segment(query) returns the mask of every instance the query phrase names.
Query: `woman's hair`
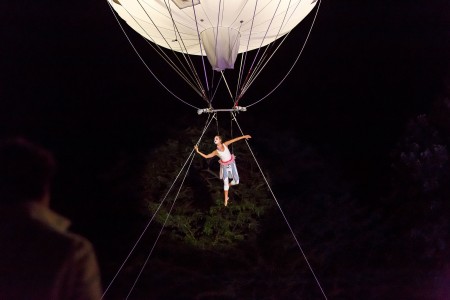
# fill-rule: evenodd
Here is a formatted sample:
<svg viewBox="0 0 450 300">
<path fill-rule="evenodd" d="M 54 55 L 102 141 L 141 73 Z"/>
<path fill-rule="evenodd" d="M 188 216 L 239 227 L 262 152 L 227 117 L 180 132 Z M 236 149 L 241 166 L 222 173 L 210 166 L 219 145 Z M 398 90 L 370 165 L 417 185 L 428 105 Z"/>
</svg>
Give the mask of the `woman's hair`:
<svg viewBox="0 0 450 300">
<path fill-rule="evenodd" d="M 53 155 L 47 150 L 23 138 L 15 138 L 0 142 L 0 202 L 6 203 L 19 202 L 24 202 L 36 199 L 42 196 L 50 186 L 56 170 L 56 164 Z"/>
</svg>

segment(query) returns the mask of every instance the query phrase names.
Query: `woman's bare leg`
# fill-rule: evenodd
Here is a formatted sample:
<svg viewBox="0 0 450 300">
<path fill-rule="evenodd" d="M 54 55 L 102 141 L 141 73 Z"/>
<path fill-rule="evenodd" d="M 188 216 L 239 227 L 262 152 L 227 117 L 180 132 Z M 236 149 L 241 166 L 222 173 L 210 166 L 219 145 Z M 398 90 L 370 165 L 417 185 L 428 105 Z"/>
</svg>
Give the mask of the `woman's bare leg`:
<svg viewBox="0 0 450 300">
<path fill-rule="evenodd" d="M 228 190 L 224 190 L 224 197 L 225 201 L 224 199 L 224 205 L 227 206 L 228 202 L 228 198 L 229 200 L 228 195 Z"/>
<path fill-rule="evenodd" d="M 227 206 L 228 202 L 228 196 L 229 184 L 229 180 L 227 176 L 225 179 L 224 177 L 224 205 Z"/>
</svg>

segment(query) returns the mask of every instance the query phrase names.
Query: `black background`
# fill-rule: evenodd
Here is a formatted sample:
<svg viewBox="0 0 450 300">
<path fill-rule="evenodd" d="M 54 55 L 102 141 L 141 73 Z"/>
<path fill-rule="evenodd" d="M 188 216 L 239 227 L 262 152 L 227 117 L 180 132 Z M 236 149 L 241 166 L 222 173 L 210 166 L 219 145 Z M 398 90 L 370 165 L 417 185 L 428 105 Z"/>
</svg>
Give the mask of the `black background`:
<svg viewBox="0 0 450 300">
<path fill-rule="evenodd" d="M 196 112 L 175 99 L 154 80 L 132 50 L 116 22 L 106 1 L 49 1 L 39 2 L 9 1 L 0 5 L 0 137 L 24 135 L 52 150 L 59 161 L 60 170 L 54 192 L 53 206 L 72 219 L 76 230 L 88 236 L 99 249 L 108 248 L 111 238 L 101 238 L 101 231 L 105 230 L 104 220 L 118 222 L 127 216 L 111 217 L 117 210 L 108 211 L 108 206 L 115 207 L 123 195 L 111 186 L 110 178 L 116 163 L 127 158 L 129 177 L 122 180 L 133 180 L 132 174 L 141 167 L 140 155 L 178 131 L 190 126 L 200 124 Z M 311 145 L 342 167 L 343 174 L 358 184 L 361 193 L 368 195 L 382 193 L 390 163 L 388 157 L 409 119 L 428 111 L 442 88 L 448 72 L 450 7 L 448 1 L 331 1 L 323 1 L 315 24 L 302 56 L 291 74 L 276 92 L 241 116 L 246 131 L 251 134 L 256 145 L 265 133 L 277 137 L 273 142 L 282 144 L 286 134 Z M 295 32 L 286 43 L 297 53 L 300 44 Z M 121 229 L 119 225 L 109 224 L 116 230 Z M 271 81 L 266 76 L 260 84 Z M 124 213 L 133 208 L 122 207 Z M 192 92 L 187 98 L 196 97 Z"/>
</svg>

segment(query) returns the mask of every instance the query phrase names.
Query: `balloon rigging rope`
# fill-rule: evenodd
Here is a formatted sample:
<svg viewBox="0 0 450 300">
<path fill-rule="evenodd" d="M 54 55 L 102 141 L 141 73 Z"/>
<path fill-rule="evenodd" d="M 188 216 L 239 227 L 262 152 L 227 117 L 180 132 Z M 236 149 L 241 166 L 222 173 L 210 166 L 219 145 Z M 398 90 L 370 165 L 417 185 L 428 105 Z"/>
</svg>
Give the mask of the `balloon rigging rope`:
<svg viewBox="0 0 450 300">
<path fill-rule="evenodd" d="M 250 152 L 269 190 L 281 213 L 294 239 L 310 270 L 315 280 L 325 299 L 328 299 L 313 269 L 308 260 L 306 255 L 297 238 L 290 224 L 273 191 L 270 185 L 263 172 L 261 167 L 256 158 L 247 140 L 245 141 Z M 236 113 L 232 113 L 234 122 L 235 121 L 238 128 L 242 135 L 244 134 L 238 122 L 236 117 Z"/>
<path fill-rule="evenodd" d="M 305 47 L 309 38 L 315 23 L 320 7 L 322 1 L 321 0 L 317 0 L 318 2 L 317 9 L 315 14 L 311 25 L 306 38 L 301 49 L 294 62 L 288 71 L 282 79 L 270 92 L 260 99 L 256 101 L 251 104 L 247 105 L 247 107 L 250 107 L 262 101 L 272 94 L 286 79 L 290 74 L 297 63 L 299 59 L 302 54 Z"/>
<path fill-rule="evenodd" d="M 215 89 L 214 87 L 214 91 L 211 97 L 209 104 L 211 104 L 208 106 L 212 107 L 212 102 L 214 99 L 219 87 L 222 80 L 222 77 L 220 77 L 218 83 L 217 82 Z"/>
<path fill-rule="evenodd" d="M 170 65 L 173 70 L 177 72 L 182 79 L 189 85 L 211 106 L 212 99 L 208 100 L 204 90 L 203 86 L 199 80 L 198 74 L 190 59 L 187 62 L 190 70 L 194 76 L 190 78 L 199 85 L 196 85 L 188 79 L 174 62 L 161 49 L 158 50 L 145 39 L 160 56 Z M 253 83 L 263 70 L 289 34 L 287 34 L 283 39 L 276 49 L 263 64 L 260 63 L 264 60 L 264 56 L 259 60 L 253 73 L 252 70 L 260 50 L 259 49 L 251 65 L 249 72 L 250 76 L 248 74 L 244 82 L 247 82 L 241 87 L 241 92 L 235 97 L 234 104 L 236 106 L 239 100 Z M 147 69 L 159 83 L 165 89 L 178 100 L 187 105 L 197 110 L 200 109 L 199 108 L 178 96 L 161 81 L 158 77 L 151 69 L 145 61 L 131 40 L 119 21 L 117 16 L 109 1 L 108 3 L 113 14 L 122 31 L 136 54 Z M 291 73 L 294 67 L 297 63 L 304 50 L 313 28 L 321 5 L 321 1 L 317 0 L 319 3 L 311 25 L 306 38 L 294 62 L 284 76 L 276 86 L 259 100 L 255 101 L 246 107 L 250 107 L 264 100 L 277 90 L 279 86 L 283 83 Z M 239 81 L 242 80 L 242 70 L 245 69 L 246 53 L 244 51 L 239 74 Z M 209 90 L 209 85 L 203 60 L 203 68 L 206 78 L 207 89 Z M 172 51 L 175 56 L 183 67 L 187 70 L 173 50 Z M 135 20 L 133 16 L 130 15 L 140 27 L 141 26 L 139 22 Z M 139 1 L 138 1 L 145 13 L 146 12 Z M 267 49 L 263 52 L 263 55 L 266 53 Z M 186 56 L 183 52 L 186 61 L 187 60 Z M 216 93 L 217 89 L 215 89 L 214 96 Z M 238 81 L 238 87 L 241 85 Z M 174 30 L 178 30 L 174 26 Z M 166 42 L 168 41 L 163 37 Z M 227 87 L 229 91 L 228 84 Z"/>
<path fill-rule="evenodd" d="M 225 84 L 230 95 L 231 99 L 233 99 L 233 96 L 227 81 L 224 75 L 224 72 L 222 71 L 220 71 L 221 74 Z"/>
<path fill-rule="evenodd" d="M 248 70 L 249 75 L 251 74 L 256 60 L 258 59 L 262 44 L 263 44 L 266 37 L 268 33 L 272 23 L 275 17 L 282 0 L 279 0 L 277 7 L 273 14 L 265 33 L 263 39 L 261 40 L 260 47 L 259 47 Z M 250 77 L 248 76 L 247 76 L 245 81 L 244 82 L 243 87 L 245 87 Z M 235 107 L 238 103 L 239 99 L 242 95 L 242 93 L 240 93 L 238 98 L 237 98 L 235 102 Z M 280 28 L 277 34 L 278 35 L 281 30 L 282 26 L 280 26 Z M 288 10 L 287 8 L 286 13 L 287 14 Z M 267 47 L 264 52 L 267 51 Z M 253 23 L 252 21 L 252 25 L 253 27 Z M 256 10 L 256 5 L 255 8 Z M 283 21 L 284 23 L 284 18 Z"/>
<path fill-rule="evenodd" d="M 242 59 L 240 59 L 238 76 L 236 84 L 236 88 L 235 93 L 236 91 L 235 99 L 237 99 L 238 91 L 239 91 L 239 87 L 241 80 L 243 69 L 243 60 L 245 53 L 244 53 L 239 57 Z M 240 32 L 242 25 L 242 23 L 241 22 L 239 29 Z"/>
<path fill-rule="evenodd" d="M 174 19 L 170 5 L 171 1 L 165 0 L 164 3 L 166 7 L 168 13 L 172 22 L 173 28 L 175 34 L 175 38 L 176 39 L 172 40 L 177 42 L 181 49 L 185 49 L 181 53 L 190 71 L 188 73 L 193 81 L 197 82 L 197 88 L 193 87 L 193 84 L 185 80 L 204 100 L 210 104 L 208 100 L 208 96 L 205 94 L 205 90 L 190 55 L 187 55 L 188 51 L 179 31 L 177 24 Z M 196 10 L 193 3 L 192 7 L 195 18 L 195 22 L 197 27 L 197 34 L 199 41 L 201 57 L 207 90 L 209 92 L 209 84 L 205 66 L 204 58 L 203 54 L 197 20 Z M 137 0 L 141 7 L 144 12 L 160 34 L 161 38 L 165 41 L 169 49 L 171 49 L 173 54 L 187 72 L 186 67 L 180 60 L 177 54 L 170 45 L 170 44 L 153 21 L 139 0 Z M 161 49 L 159 45 L 157 49 Z M 177 39 L 177 32 L 179 37 Z M 136 21 L 138 24 L 140 23 Z M 163 52 L 162 50 L 159 51 Z"/>
<path fill-rule="evenodd" d="M 259 48 L 255 56 L 250 69 L 249 70 L 249 74 L 245 84 L 240 93 L 239 98 L 242 96 L 254 81 L 263 69 L 264 68 L 260 66 L 265 66 L 273 55 L 276 53 L 282 43 L 286 39 L 287 35 L 285 35 L 282 42 L 278 45 L 271 55 L 266 59 L 268 50 L 273 48 L 273 43 L 270 43 L 265 49 L 263 53 L 257 63 L 253 72 L 252 70 L 255 63 L 258 57 L 261 48 Z M 281 4 L 281 0 L 278 4 L 277 9 L 274 13 L 271 20 L 266 32 L 263 40 L 262 40 L 260 46 L 263 42 L 275 17 L 278 10 L 279 5 Z M 281 25 L 277 32 L 275 40 L 277 40 L 280 33 L 284 25 Z M 288 8 L 283 18 L 282 24 L 284 24 L 287 16 Z M 305 0 L 299 0 L 297 7 L 300 3 Z M 290 0 L 288 7 L 290 7 L 291 0 Z"/>
<path fill-rule="evenodd" d="M 255 20 L 257 4 L 258 4 L 258 0 L 256 0 L 255 7 L 254 6 L 253 16 L 251 20 L 251 23 L 249 35 L 246 47 L 246 50 L 243 55 L 243 61 L 241 71 L 245 70 L 246 60 L 249 47 L 251 38 L 253 31 L 254 26 L 253 25 Z M 237 91 L 240 87 L 241 85 L 241 82 L 239 81 L 237 87 Z M 235 102 L 237 103 L 235 104 L 236 106 L 239 99 L 238 97 Z M 239 76 L 239 80 L 242 80 L 242 76 Z"/>
<path fill-rule="evenodd" d="M 262 62 L 264 58 L 261 58 L 256 67 L 254 72 L 252 72 L 251 77 L 247 82 L 246 86 L 242 89 L 240 96 L 241 97 L 250 87 L 269 62 L 287 38 L 289 34 L 288 32 L 278 44 L 276 48 L 270 55 L 262 64 Z M 266 53 L 267 52 L 263 53 L 266 54 Z"/>
<path fill-rule="evenodd" d="M 165 57 L 165 61 L 191 86 L 200 96 L 201 94 L 202 86 L 200 81 L 194 68 L 191 60 L 189 56 L 187 57 L 183 52 L 182 55 L 185 61 L 189 68 L 189 71 L 180 59 L 178 55 L 173 54 L 177 60 L 189 76 L 192 82 L 188 80 L 186 76 L 173 61 L 162 49 L 159 45 L 155 43 L 157 48 L 157 50 L 145 37 L 144 39 L 161 57 Z M 142 10 L 146 15 L 150 21 L 157 30 L 161 37 L 166 43 L 168 49 L 175 53 L 167 39 L 164 36 L 154 22 L 152 18 L 148 15 L 147 11 L 143 6 L 139 0 L 136 2 L 141 6 Z M 183 45 L 186 50 L 186 48 L 182 40 L 181 45 L 176 36 L 178 29 L 174 20 L 171 13 L 170 6 L 170 1 L 169 5 L 165 2 L 166 7 L 171 19 L 173 25 L 175 37 L 174 41 L 177 41 L 181 49 Z M 147 32 L 131 13 L 127 11 L 130 16 L 140 27 L 147 35 L 150 39 L 150 36 Z M 197 86 L 193 83 L 193 82 L 197 82 Z"/>
<path fill-rule="evenodd" d="M 162 226 L 148 255 L 140 270 L 140 271 L 135 280 L 126 298 L 127 300 L 131 294 L 141 275 L 146 266 L 155 247 L 161 235 L 168 220 L 177 200 L 182 187 L 184 183 L 195 156 L 194 149 L 192 149 L 185 163 L 184 167 L 189 160 L 189 164 L 186 170 L 180 185 L 176 194 L 173 202 L 169 210 Z M 183 169 L 182 169 L 178 175 L 180 174 Z"/>
<path fill-rule="evenodd" d="M 180 190 L 183 185 L 185 179 L 189 169 L 192 163 L 194 155 L 193 156 L 194 150 L 191 150 L 189 155 L 179 172 L 176 176 L 171 185 L 153 214 L 135 243 L 125 259 L 112 279 L 104 291 L 101 299 L 103 299 L 120 273 L 140 242 L 152 222 L 170 193 L 178 179 L 180 175 L 185 168 L 189 160 L 190 160 L 189 166 L 184 177 L 174 201 L 175 202 L 178 196 Z M 208 116 L 206 123 L 201 135 L 196 144 L 197 146 L 202 139 L 206 131 L 209 127 L 211 123 L 216 117 L 216 112 L 213 116 L 209 115 Z M 172 204 L 171 209 L 153 246 L 144 264 L 144 267 L 148 261 L 158 240 L 165 225 L 174 204 Z M 142 268 L 127 297 L 129 296 L 136 283 L 142 272 L 143 268 Z"/>
<path fill-rule="evenodd" d="M 204 89 L 198 74 L 193 63 L 190 55 L 187 55 L 188 52 L 185 44 L 183 39 L 181 39 L 181 35 L 179 31 L 175 21 L 173 17 L 172 11 L 170 7 L 170 0 L 164 0 L 167 10 L 167 11 L 170 16 L 174 28 L 175 36 L 177 32 L 180 39 L 176 38 L 176 40 L 181 48 L 185 49 L 182 54 L 191 71 L 195 78 L 195 81 L 197 81 L 198 86 L 202 92 L 201 95 L 206 102 L 208 102 L 207 98 L 204 92 Z M 166 39 L 155 24 L 154 24 L 161 36 L 166 42 L 168 44 Z M 178 57 L 173 49 L 169 46 L 172 51 L 176 57 Z M 193 6 L 194 15 L 196 16 L 196 12 Z M 141 6 L 147 15 L 148 15 L 145 9 Z M 208 85 L 208 82 L 205 83 Z M 151 19 L 149 15 L 149 19 Z M 197 25 L 197 19 L 196 22 Z M 198 33 L 198 28 L 197 31 Z M 203 55 L 202 58 L 203 60 Z"/>
<path fill-rule="evenodd" d="M 206 70 L 205 61 L 203 54 L 203 48 L 201 42 L 201 38 L 197 20 L 197 14 L 195 9 L 194 0 L 192 0 L 192 6 L 194 14 L 196 26 L 197 33 L 199 44 L 203 69 L 204 74 L 205 78 L 206 85 L 207 87 L 207 91 L 209 91 L 209 85 L 208 78 Z M 210 102 L 209 104 L 211 104 L 211 99 Z"/>
<path fill-rule="evenodd" d="M 173 61 L 161 48 L 158 44 L 156 44 L 157 50 L 145 37 L 144 39 L 154 50 L 158 54 L 166 61 L 173 70 L 179 74 L 179 76 L 183 78 L 187 83 L 189 85 L 201 96 L 201 85 L 198 80 L 193 77 L 192 74 L 195 76 L 195 72 L 193 72 L 191 66 L 191 74 L 186 67 L 177 55 L 175 55 L 177 60 L 183 68 L 190 78 L 190 81 L 187 77 Z M 143 11 L 147 16 L 149 20 L 157 30 L 167 45 L 167 48 L 171 49 L 173 53 L 174 52 L 167 39 L 163 36 L 161 32 L 147 12 L 139 0 L 136 1 L 141 7 Z M 147 35 L 151 40 L 151 38 L 147 31 L 135 17 L 124 7 L 123 8 L 128 14 L 139 26 Z M 172 21 L 174 26 L 174 33 L 176 37 L 176 28 L 172 17 Z M 189 66 L 189 60 L 188 62 L 184 54 L 183 56 L 186 62 Z M 197 81 L 198 87 L 196 87 L 194 83 L 193 82 Z"/>
<path fill-rule="evenodd" d="M 114 10 L 109 2 L 108 3 L 110 8 L 116 21 L 124 34 L 129 43 L 138 57 L 147 69 L 163 88 L 167 90 L 170 94 L 183 103 L 197 110 L 200 109 L 200 108 L 193 105 L 184 100 L 177 95 L 164 84 L 156 75 L 147 64 L 140 54 L 123 27 L 118 18 Z"/>
<path fill-rule="evenodd" d="M 155 24 L 153 20 L 150 16 L 147 11 L 142 4 L 140 0 L 136 0 L 142 10 L 156 29 L 161 37 L 165 42 L 167 46 L 173 53 L 175 52 L 165 36 L 161 32 L 159 27 Z M 194 75 L 195 78 L 190 77 L 195 81 L 197 81 L 198 86 L 200 90 L 203 90 L 202 86 L 194 67 L 191 58 L 183 52 L 182 53 L 183 57 L 189 67 L 191 72 L 190 75 Z M 172 22 L 174 30 L 174 34 L 179 33 L 178 29 L 172 15 L 170 7 L 170 1 L 167 5 L 167 1 L 164 1 L 168 13 Z M 181 42 L 177 39 L 173 40 L 179 43 L 177 44 L 187 52 L 186 47 L 183 40 L 180 38 Z M 149 36 L 145 29 L 141 26 L 139 22 L 138 23 L 134 17 L 133 18 L 135 21 L 146 33 Z M 174 55 L 177 59 L 183 66 L 186 71 L 185 67 L 177 55 Z M 162 48 L 158 46 L 159 50 Z M 144 1 L 147 5 L 149 4 Z M 163 52 L 162 50 L 159 51 Z"/>
</svg>

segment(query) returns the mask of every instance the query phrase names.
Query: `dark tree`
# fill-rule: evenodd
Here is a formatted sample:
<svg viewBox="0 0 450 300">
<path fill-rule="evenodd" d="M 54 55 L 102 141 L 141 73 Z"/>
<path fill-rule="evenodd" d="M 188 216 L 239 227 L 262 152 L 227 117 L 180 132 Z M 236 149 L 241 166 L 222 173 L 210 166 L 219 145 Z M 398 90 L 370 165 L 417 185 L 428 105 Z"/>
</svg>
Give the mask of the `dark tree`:
<svg viewBox="0 0 450 300">
<path fill-rule="evenodd" d="M 450 129 L 450 106 L 447 92 L 443 96 L 439 97 L 435 103 L 430 113 L 420 115 L 413 119 L 407 124 L 405 132 L 392 154 L 393 161 L 392 166 L 392 191 L 388 199 L 393 210 L 400 231 L 406 238 L 406 245 L 409 245 L 414 256 L 430 262 L 436 262 L 436 258 L 444 255 L 447 251 L 450 240 L 448 216 L 450 209 L 450 191 L 449 187 L 450 173 L 449 137 Z"/>
<path fill-rule="evenodd" d="M 445 293 L 450 292 L 448 285 L 444 281 L 449 279 L 436 280 L 436 278 L 447 278 L 449 261 L 447 257 L 450 244 L 450 223 L 448 219 L 450 211 L 450 163 L 449 159 L 450 133 L 450 112 L 449 89 L 447 85 L 443 94 L 434 103 L 429 113 L 420 115 L 412 119 L 407 125 L 403 134 L 392 153 L 392 188 L 389 194 L 383 202 L 385 206 L 384 215 L 389 216 L 386 221 L 390 229 L 392 237 L 390 247 L 396 250 L 390 251 L 390 261 L 403 270 L 417 296 L 422 295 L 428 299 L 443 299 Z"/>
<path fill-rule="evenodd" d="M 165 224 L 165 232 L 176 238 L 203 249 L 231 246 L 237 242 L 254 238 L 259 231 L 260 219 L 272 204 L 267 187 L 251 154 L 244 142 L 233 144 L 235 154 L 241 181 L 239 185 L 230 187 L 230 204 L 224 208 L 223 199 L 223 184 L 218 175 L 219 168 L 218 157 L 206 160 L 196 154 L 192 161 L 190 155 L 196 140 L 202 134 L 199 129 L 189 128 L 181 133 L 182 139 L 170 139 L 153 151 L 148 160 L 148 164 L 144 176 L 144 198 L 151 214 L 156 214 L 156 221 L 161 224 Z M 214 150 L 212 143 L 201 142 L 201 148 Z"/>
</svg>

